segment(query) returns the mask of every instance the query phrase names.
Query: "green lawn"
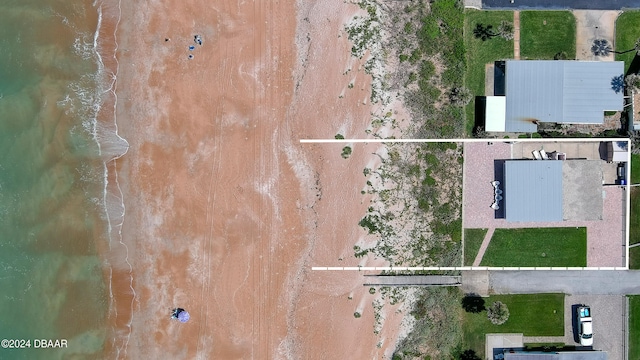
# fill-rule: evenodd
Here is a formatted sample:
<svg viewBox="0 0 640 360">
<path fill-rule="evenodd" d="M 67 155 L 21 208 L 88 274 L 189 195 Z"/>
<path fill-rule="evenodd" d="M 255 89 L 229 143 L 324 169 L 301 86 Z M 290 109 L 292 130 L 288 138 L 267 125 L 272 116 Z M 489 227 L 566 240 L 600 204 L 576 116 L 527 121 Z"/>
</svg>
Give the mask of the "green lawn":
<svg viewBox="0 0 640 360">
<path fill-rule="evenodd" d="M 630 195 L 630 226 L 629 243 L 631 244 L 640 243 L 640 188 L 636 187 L 632 187 Z"/>
<path fill-rule="evenodd" d="M 522 333 L 526 336 L 564 336 L 564 294 L 533 294 L 531 295 L 498 295 L 485 298 L 485 307 L 489 306 L 495 301 L 500 301 L 506 304 L 510 313 L 509 319 L 502 325 L 494 325 L 487 319 L 486 311 L 477 314 L 469 313 L 463 313 L 463 349 L 474 349 L 480 357 L 484 359 L 485 333 Z"/>
<path fill-rule="evenodd" d="M 629 340 L 628 359 L 640 359 L 640 342 L 636 341 L 640 338 L 640 296 L 629 296 L 630 300 L 629 307 L 630 307 L 628 317 L 629 315 Z"/>
<path fill-rule="evenodd" d="M 515 229 L 496 229 L 480 265 L 487 266 L 519 266 L 523 267 L 546 266 L 561 266 L 586 267 L 586 228 L 570 228 L 537 228 Z"/>
<path fill-rule="evenodd" d="M 520 40 L 521 59 L 553 59 L 556 54 L 560 52 L 565 52 L 568 59 L 575 59 L 576 51 L 576 20 L 572 13 L 568 11 L 522 11 L 520 14 L 520 22 L 521 36 Z"/>
<path fill-rule="evenodd" d="M 616 21 L 616 30 L 615 28 L 616 35 L 614 47 L 616 51 L 623 51 L 634 48 L 635 43 L 640 35 L 640 11 L 626 11 L 620 15 Z M 625 73 L 635 56 L 635 52 L 630 52 L 625 54 L 616 54 L 615 57 L 616 60 L 625 62 Z"/>
<path fill-rule="evenodd" d="M 464 266 L 471 266 L 479 250 L 483 240 L 487 232 L 487 229 L 465 229 L 464 252 Z"/>
<path fill-rule="evenodd" d="M 484 96 L 485 80 L 485 64 L 494 62 L 496 60 L 513 59 L 513 40 L 506 40 L 500 37 L 496 37 L 483 41 L 474 37 L 473 30 L 478 23 L 486 25 L 492 25 L 495 30 L 502 20 L 513 22 L 513 11 L 480 11 L 466 8 L 464 22 L 464 41 L 466 49 L 466 59 L 467 63 L 465 77 L 465 82 L 466 86 L 474 96 Z M 466 110 L 467 117 L 466 128 L 468 136 L 472 134 L 474 123 L 474 105 L 475 101 L 471 101 Z"/>
<path fill-rule="evenodd" d="M 640 269 L 640 247 L 635 247 L 630 249 L 629 250 L 629 259 L 630 261 L 629 268 L 632 269 L 636 270 Z"/>
<path fill-rule="evenodd" d="M 631 157 L 631 184 L 636 184 L 640 183 L 640 154 L 632 154 Z"/>
</svg>

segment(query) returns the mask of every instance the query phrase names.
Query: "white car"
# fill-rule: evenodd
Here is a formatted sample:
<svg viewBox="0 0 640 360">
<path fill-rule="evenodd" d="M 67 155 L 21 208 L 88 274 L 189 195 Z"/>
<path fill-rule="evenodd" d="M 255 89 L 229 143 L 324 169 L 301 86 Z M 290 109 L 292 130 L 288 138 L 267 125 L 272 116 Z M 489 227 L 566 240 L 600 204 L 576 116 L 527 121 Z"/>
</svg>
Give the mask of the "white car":
<svg viewBox="0 0 640 360">
<path fill-rule="evenodd" d="M 593 346 L 593 338 L 592 319 L 591 314 L 590 307 L 583 305 L 578 307 L 577 311 L 578 315 L 579 331 L 579 339 L 582 346 Z"/>
</svg>

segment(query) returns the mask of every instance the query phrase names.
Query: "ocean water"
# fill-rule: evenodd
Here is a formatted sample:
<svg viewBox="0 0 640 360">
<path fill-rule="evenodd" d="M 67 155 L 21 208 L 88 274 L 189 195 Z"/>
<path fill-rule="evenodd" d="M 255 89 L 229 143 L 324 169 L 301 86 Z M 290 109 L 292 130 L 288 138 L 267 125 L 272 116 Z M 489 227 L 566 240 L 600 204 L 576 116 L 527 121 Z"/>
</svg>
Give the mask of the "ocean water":
<svg viewBox="0 0 640 360">
<path fill-rule="evenodd" d="M 111 90 L 115 71 L 113 63 L 104 65 L 101 42 L 107 51 L 115 48 L 108 38 L 100 39 L 97 32 L 103 25 L 104 4 L 83 0 L 1 0 L 0 5 L 0 312 L 0 339 L 30 339 L 30 349 L 0 349 L 0 359 L 24 359 L 103 358 L 113 343 L 113 292 L 111 288 L 112 261 L 108 256 L 114 244 L 112 218 L 121 218 L 124 212 L 118 205 L 118 194 L 107 194 L 114 184 L 107 185 L 109 160 L 126 152 L 126 142 L 115 135 L 112 112 L 115 99 Z M 66 339 L 68 347 L 56 349 L 35 349 L 35 339 Z M 117 204 L 109 209 L 109 203 Z"/>
</svg>

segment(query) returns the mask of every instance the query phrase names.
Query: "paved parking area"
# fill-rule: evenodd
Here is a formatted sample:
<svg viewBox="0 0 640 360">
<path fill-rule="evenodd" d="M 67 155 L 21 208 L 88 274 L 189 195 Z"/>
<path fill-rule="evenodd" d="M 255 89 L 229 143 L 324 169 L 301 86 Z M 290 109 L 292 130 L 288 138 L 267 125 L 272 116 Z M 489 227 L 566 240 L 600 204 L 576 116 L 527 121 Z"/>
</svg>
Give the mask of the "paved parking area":
<svg viewBox="0 0 640 360">
<path fill-rule="evenodd" d="M 575 10 L 573 13 L 576 19 L 576 60 L 599 61 L 615 61 L 614 54 L 612 51 L 608 56 L 596 56 L 591 52 L 591 47 L 595 39 L 606 39 L 613 48 L 615 41 L 615 22 L 621 11 L 585 10 Z"/>
<path fill-rule="evenodd" d="M 624 329 L 626 313 L 625 306 L 626 303 L 625 296 L 617 295 L 566 295 L 565 300 L 565 344 L 572 345 L 580 346 L 577 342 L 577 328 L 575 312 L 576 305 L 585 304 L 591 307 L 593 320 L 594 342 L 593 349 L 606 351 L 610 360 L 623 359 L 624 349 L 624 340 L 625 333 Z"/>
<path fill-rule="evenodd" d="M 463 228 L 529 228 L 552 227 L 587 227 L 587 267 L 622 267 L 626 264 L 624 259 L 626 242 L 625 234 L 624 207 L 625 196 L 624 189 L 618 186 L 611 186 L 603 187 L 603 220 L 595 221 L 526 222 L 508 222 L 504 219 L 496 218 L 496 212 L 490 208 L 494 198 L 494 191 L 490 181 L 496 180 L 495 161 L 514 158 L 523 158 L 524 151 L 518 143 L 513 145 L 502 142 L 493 142 L 490 146 L 488 142 L 469 142 L 464 144 L 463 223 Z M 595 147 L 581 145 L 574 150 L 579 154 L 595 152 Z M 539 147 L 545 142 L 537 142 L 526 145 Z M 566 149 L 570 149 L 571 144 L 562 144 Z"/>
<path fill-rule="evenodd" d="M 627 8 L 640 8 L 640 0 L 602 0 L 598 1 L 590 0 L 482 0 L 482 9 L 519 9 L 524 10 L 528 9 L 553 10 L 565 9 L 620 10 Z"/>
</svg>

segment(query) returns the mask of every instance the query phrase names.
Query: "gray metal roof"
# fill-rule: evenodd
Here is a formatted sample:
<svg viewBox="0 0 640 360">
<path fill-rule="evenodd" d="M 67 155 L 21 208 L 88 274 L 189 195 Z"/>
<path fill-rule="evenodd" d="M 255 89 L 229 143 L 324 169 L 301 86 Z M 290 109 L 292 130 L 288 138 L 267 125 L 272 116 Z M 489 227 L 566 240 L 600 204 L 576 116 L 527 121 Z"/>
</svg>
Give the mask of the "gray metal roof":
<svg viewBox="0 0 640 360">
<path fill-rule="evenodd" d="M 624 74 L 624 62 L 619 61 L 613 62 L 579 61 L 567 60 L 563 61 L 547 60 L 508 60 L 506 64 L 506 119 L 505 130 L 509 132 L 536 132 L 537 127 L 533 121 L 565 123 L 597 124 L 603 122 L 605 110 L 623 110 L 623 92 L 615 93 L 611 85 L 612 78 Z"/>
<path fill-rule="evenodd" d="M 506 160 L 504 166 L 504 187 L 503 194 L 505 217 L 508 222 L 563 221 L 563 176 L 562 167 L 563 161 L 551 160 Z"/>
<path fill-rule="evenodd" d="M 505 360 L 607 360 L 608 356 L 607 352 L 599 351 L 577 351 L 567 352 L 545 353 L 538 352 L 524 353 L 510 353 L 505 350 L 504 357 Z"/>
</svg>

